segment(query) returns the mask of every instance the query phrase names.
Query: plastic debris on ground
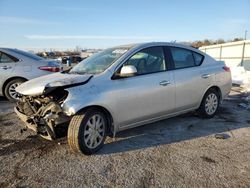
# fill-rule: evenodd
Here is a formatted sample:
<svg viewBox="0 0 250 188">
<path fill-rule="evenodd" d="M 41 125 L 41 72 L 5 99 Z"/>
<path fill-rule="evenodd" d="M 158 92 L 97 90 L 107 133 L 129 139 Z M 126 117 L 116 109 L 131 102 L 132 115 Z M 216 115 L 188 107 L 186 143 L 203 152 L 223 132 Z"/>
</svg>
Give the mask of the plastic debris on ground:
<svg viewBox="0 0 250 188">
<path fill-rule="evenodd" d="M 215 138 L 218 139 L 226 139 L 231 137 L 227 134 L 225 133 L 217 133 L 219 134 L 215 134 Z"/>
</svg>

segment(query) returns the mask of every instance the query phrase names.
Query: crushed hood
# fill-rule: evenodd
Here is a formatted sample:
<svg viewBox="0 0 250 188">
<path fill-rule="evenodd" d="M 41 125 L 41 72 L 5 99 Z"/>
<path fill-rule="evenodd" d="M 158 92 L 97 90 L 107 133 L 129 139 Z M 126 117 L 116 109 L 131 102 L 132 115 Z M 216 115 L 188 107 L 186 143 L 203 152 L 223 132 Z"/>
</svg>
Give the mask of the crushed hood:
<svg viewBox="0 0 250 188">
<path fill-rule="evenodd" d="M 44 94 L 46 89 L 48 88 L 65 87 L 71 87 L 79 85 L 82 85 L 86 83 L 91 79 L 92 75 L 83 75 L 75 74 L 59 73 L 55 73 L 53 74 L 52 74 L 36 78 L 26 82 L 17 87 L 16 90 L 19 93 L 23 95 L 37 96 L 38 95 Z"/>
</svg>

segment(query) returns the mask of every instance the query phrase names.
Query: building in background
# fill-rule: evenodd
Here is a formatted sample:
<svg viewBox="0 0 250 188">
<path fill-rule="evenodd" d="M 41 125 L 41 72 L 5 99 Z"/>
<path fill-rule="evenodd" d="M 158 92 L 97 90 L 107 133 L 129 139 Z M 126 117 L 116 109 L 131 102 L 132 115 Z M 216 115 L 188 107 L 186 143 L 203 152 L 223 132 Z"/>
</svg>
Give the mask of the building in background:
<svg viewBox="0 0 250 188">
<path fill-rule="evenodd" d="M 225 62 L 229 67 L 234 68 L 232 67 L 242 66 L 246 69 L 244 70 L 250 71 L 250 40 L 245 40 L 241 41 L 235 42 L 230 42 L 222 44 L 206 46 L 199 48 L 202 51 L 208 54 L 214 58 L 219 61 L 225 61 Z"/>
<path fill-rule="evenodd" d="M 230 42 L 222 44 L 212 45 L 208 46 L 204 46 L 200 48 L 199 49 L 219 61 L 224 61 L 228 67 L 229 66 L 231 68 L 232 76 L 232 80 L 234 84 L 241 84 L 239 85 L 246 84 L 250 84 L 250 40 L 245 40 L 241 41 L 235 42 Z"/>
</svg>

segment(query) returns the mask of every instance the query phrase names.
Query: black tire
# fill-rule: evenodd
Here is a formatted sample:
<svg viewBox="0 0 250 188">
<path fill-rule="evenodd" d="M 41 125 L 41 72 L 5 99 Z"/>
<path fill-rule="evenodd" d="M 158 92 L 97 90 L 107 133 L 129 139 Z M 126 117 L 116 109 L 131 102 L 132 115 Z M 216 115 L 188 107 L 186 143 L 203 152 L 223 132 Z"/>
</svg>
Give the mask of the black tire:
<svg viewBox="0 0 250 188">
<path fill-rule="evenodd" d="M 199 108 L 198 111 L 199 115 L 204 118 L 210 118 L 215 117 L 213 116 L 217 113 L 220 103 L 220 97 L 219 93 L 214 89 L 212 88 L 208 90 L 205 94 L 203 98 Z M 217 98 L 217 107 L 215 108 L 214 109 L 212 113 L 208 113 L 206 109 L 206 101 L 209 96 L 211 96 L 212 93 L 212 95 L 214 94 Z"/>
<path fill-rule="evenodd" d="M 80 113 L 74 116 L 73 117 L 70 122 L 68 129 L 67 137 L 70 148 L 75 152 L 79 153 L 83 153 L 87 155 L 90 155 L 96 152 L 102 148 L 107 135 L 107 130 L 108 122 L 106 117 L 103 112 L 95 108 L 91 108 L 86 111 L 82 113 Z M 87 123 L 94 115 L 98 115 L 102 117 L 104 121 L 104 128 L 103 138 L 99 145 L 94 148 L 89 148 L 84 139 Z"/>
<path fill-rule="evenodd" d="M 9 91 L 11 86 L 14 84 L 20 84 L 26 81 L 27 80 L 20 78 L 16 78 L 18 79 L 14 79 L 8 82 L 4 89 L 4 94 L 7 99 L 12 102 L 15 102 L 19 100 L 17 98 L 13 98 L 10 93 Z"/>
</svg>

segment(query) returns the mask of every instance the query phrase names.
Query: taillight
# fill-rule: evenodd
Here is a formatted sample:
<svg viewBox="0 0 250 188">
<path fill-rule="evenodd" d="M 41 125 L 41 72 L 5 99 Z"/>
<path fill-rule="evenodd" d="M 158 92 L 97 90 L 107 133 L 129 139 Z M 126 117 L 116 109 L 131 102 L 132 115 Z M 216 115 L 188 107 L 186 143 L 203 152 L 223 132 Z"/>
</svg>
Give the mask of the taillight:
<svg viewBox="0 0 250 188">
<path fill-rule="evenodd" d="M 231 72 L 230 68 L 226 66 L 223 66 L 223 69 L 227 72 Z"/>
<path fill-rule="evenodd" d="M 44 66 L 39 67 L 40 71 L 41 70 L 52 72 L 59 72 L 60 71 L 60 67 Z"/>
</svg>

